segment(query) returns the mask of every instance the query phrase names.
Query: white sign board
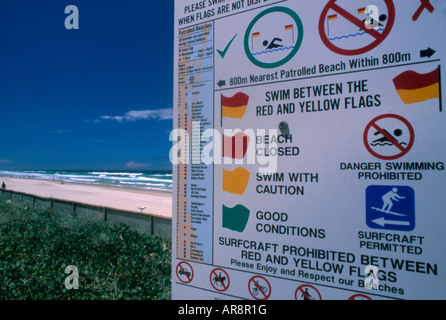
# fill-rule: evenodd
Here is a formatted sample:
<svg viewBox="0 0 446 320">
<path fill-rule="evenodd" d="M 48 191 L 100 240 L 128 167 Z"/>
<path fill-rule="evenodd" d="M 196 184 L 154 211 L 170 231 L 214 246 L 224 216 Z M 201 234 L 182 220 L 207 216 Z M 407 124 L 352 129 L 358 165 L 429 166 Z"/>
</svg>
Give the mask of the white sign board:
<svg viewBox="0 0 446 320">
<path fill-rule="evenodd" d="M 446 258 L 445 254 L 446 192 L 445 158 L 446 154 L 446 112 L 443 102 L 446 49 L 446 2 L 439 0 L 320 0 L 175 0 L 175 52 L 174 131 L 171 136 L 174 185 L 172 298 L 178 299 L 328 300 L 333 299 L 446 299 Z"/>
</svg>

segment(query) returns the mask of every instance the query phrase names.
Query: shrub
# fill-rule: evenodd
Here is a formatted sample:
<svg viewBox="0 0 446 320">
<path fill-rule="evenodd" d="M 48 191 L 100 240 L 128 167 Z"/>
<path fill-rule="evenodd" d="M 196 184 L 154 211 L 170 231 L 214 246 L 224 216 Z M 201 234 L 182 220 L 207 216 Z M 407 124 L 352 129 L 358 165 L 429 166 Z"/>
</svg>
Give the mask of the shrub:
<svg viewBox="0 0 446 320">
<path fill-rule="evenodd" d="M 32 209 L 19 204 L 8 203 L 0 198 L 0 299 L 71 300 L 121 299 L 142 300 L 170 300 L 171 243 L 157 237 L 153 237 L 130 230 L 127 226 L 88 221 L 69 215 L 58 215 L 50 210 Z M 65 268 L 70 265 L 76 266 L 79 271 L 79 289 L 66 289 L 64 280 L 70 275 L 65 273 Z"/>
</svg>

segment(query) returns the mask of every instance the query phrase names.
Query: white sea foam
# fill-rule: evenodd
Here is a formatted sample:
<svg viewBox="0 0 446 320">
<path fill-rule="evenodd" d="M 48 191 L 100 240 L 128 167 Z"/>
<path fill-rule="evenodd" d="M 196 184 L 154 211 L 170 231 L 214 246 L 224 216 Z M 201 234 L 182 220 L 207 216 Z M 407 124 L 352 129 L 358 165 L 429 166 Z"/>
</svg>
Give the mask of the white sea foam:
<svg viewBox="0 0 446 320">
<path fill-rule="evenodd" d="M 8 170 L 0 171 L 0 176 L 7 176 L 17 178 L 43 180 L 49 180 L 88 184 L 93 185 L 104 185 L 140 188 L 146 190 L 153 190 L 172 191 L 172 174 L 168 172 L 153 171 L 129 172 L 94 171 L 62 171 L 50 170 L 46 171 L 42 170 L 20 170 L 16 171 Z"/>
</svg>

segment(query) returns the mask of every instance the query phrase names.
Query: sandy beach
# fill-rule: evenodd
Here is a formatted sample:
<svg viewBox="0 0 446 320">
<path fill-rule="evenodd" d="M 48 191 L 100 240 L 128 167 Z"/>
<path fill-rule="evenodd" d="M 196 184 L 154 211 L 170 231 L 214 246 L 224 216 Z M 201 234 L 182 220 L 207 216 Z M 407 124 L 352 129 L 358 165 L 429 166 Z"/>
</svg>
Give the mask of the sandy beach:
<svg viewBox="0 0 446 320">
<path fill-rule="evenodd" d="M 39 197 L 70 201 L 92 205 L 117 209 L 134 212 L 140 212 L 139 207 L 146 207 L 143 211 L 144 214 L 150 214 L 163 217 L 172 218 L 172 197 L 170 193 L 116 188 L 110 187 L 94 186 L 78 184 L 62 183 L 59 181 L 53 181 L 29 179 L 20 179 L 4 177 L 0 177 L 0 182 L 6 183 L 6 190 L 16 191 Z"/>
</svg>

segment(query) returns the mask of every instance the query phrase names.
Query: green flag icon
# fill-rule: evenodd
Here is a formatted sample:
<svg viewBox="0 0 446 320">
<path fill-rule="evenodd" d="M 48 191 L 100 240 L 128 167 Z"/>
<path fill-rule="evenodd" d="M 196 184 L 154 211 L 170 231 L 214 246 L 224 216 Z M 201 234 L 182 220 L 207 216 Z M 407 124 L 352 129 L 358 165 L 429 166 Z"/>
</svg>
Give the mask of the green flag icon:
<svg viewBox="0 0 446 320">
<path fill-rule="evenodd" d="M 243 232 L 247 225 L 250 214 L 250 212 L 247 208 L 242 205 L 238 205 L 233 208 L 229 208 L 223 205 L 222 224 L 223 228 L 226 228 L 238 232 Z"/>
</svg>

